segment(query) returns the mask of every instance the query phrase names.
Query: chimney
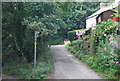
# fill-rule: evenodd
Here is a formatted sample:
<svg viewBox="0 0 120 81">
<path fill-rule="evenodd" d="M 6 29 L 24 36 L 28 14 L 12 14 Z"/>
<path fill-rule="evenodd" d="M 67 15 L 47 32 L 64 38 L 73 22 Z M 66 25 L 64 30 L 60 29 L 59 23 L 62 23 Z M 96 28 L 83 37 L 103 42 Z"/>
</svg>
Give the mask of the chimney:
<svg viewBox="0 0 120 81">
<path fill-rule="evenodd" d="M 104 3 L 100 3 L 100 9 L 102 9 L 106 7 L 106 4 Z"/>
</svg>

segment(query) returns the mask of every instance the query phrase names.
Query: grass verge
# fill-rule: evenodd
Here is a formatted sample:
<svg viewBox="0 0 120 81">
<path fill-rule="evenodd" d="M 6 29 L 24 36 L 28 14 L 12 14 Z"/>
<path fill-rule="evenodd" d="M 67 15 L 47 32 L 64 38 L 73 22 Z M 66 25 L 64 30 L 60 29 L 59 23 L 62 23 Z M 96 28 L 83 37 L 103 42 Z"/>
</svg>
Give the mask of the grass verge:
<svg viewBox="0 0 120 81">
<path fill-rule="evenodd" d="M 53 68 L 52 58 L 53 54 L 51 50 L 50 49 L 46 49 L 46 53 L 45 51 L 47 61 L 41 60 L 41 57 L 37 57 L 37 65 L 36 69 L 33 68 L 34 64 L 34 62 L 24 63 L 20 62 L 22 61 L 21 57 L 15 56 L 10 57 L 4 64 L 3 69 L 2 67 L 3 74 L 4 74 L 18 78 L 23 79 L 40 79 L 47 78 L 47 75 L 52 71 L 54 67 Z"/>
</svg>

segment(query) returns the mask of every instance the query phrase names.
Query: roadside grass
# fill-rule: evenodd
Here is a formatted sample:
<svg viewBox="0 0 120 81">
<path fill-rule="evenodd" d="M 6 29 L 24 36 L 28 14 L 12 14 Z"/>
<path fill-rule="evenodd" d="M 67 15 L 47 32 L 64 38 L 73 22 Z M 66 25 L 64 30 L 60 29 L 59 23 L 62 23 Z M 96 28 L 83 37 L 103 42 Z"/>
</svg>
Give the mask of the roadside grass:
<svg viewBox="0 0 120 81">
<path fill-rule="evenodd" d="M 47 78 L 47 75 L 52 71 L 54 67 L 53 68 L 52 57 L 53 53 L 52 52 L 50 49 L 46 49 L 48 50 L 44 53 L 48 56 L 46 56 L 47 62 L 45 61 L 41 61 L 41 59 L 40 61 L 41 57 L 38 57 L 37 61 L 37 65 L 36 69 L 33 68 L 34 64 L 34 62 L 30 62 L 29 64 L 29 62 L 25 63 L 20 62 L 23 60 L 21 58 L 17 56 L 11 57 L 10 56 L 10 60 L 9 58 L 5 64 L 4 62 L 4 67 L 2 68 L 3 74 L 4 74 L 15 77 L 15 78 L 26 79 L 40 79 Z"/>
<path fill-rule="evenodd" d="M 80 60 L 87 65 L 96 72 L 100 74 L 104 79 L 108 79 L 116 81 L 120 81 L 120 77 L 115 75 L 116 71 L 116 70 L 109 67 L 104 68 L 104 69 L 100 67 L 102 66 L 98 66 L 97 62 L 98 63 L 96 58 L 98 58 L 93 56 L 94 57 L 92 57 L 81 50 L 79 46 L 75 45 L 72 45 L 71 47 L 71 42 L 67 42 L 69 43 L 65 44 L 65 46 L 71 53 L 75 54 L 76 57 Z M 91 59 L 95 58 L 94 59 L 94 60 Z"/>
</svg>

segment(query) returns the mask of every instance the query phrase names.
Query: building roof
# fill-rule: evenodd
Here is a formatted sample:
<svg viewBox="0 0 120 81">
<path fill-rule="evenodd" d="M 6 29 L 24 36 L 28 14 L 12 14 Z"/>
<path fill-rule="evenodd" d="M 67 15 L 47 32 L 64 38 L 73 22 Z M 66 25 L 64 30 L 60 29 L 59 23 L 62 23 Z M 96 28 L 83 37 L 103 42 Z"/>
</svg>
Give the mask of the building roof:
<svg viewBox="0 0 120 81">
<path fill-rule="evenodd" d="M 87 19 L 91 18 L 96 17 L 100 14 L 106 11 L 111 10 L 118 6 L 118 3 L 113 3 L 112 5 L 106 6 L 106 7 L 99 10 L 91 15 L 87 17 Z M 117 11 L 116 10 L 116 12 L 117 12 Z"/>
</svg>

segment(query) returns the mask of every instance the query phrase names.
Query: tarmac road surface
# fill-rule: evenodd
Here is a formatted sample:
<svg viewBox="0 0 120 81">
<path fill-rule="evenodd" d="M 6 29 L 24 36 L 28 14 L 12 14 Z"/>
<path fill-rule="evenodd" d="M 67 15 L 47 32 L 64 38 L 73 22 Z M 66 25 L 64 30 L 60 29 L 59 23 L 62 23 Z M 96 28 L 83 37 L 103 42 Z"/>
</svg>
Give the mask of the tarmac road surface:
<svg viewBox="0 0 120 81">
<path fill-rule="evenodd" d="M 84 64 L 79 60 L 73 56 L 74 55 L 70 53 L 64 45 L 54 45 L 50 47 L 54 53 L 54 58 L 53 56 L 55 68 L 51 76 L 52 79 L 103 79 L 102 77 L 97 74 L 99 73 L 94 72 L 94 71 Z"/>
</svg>

